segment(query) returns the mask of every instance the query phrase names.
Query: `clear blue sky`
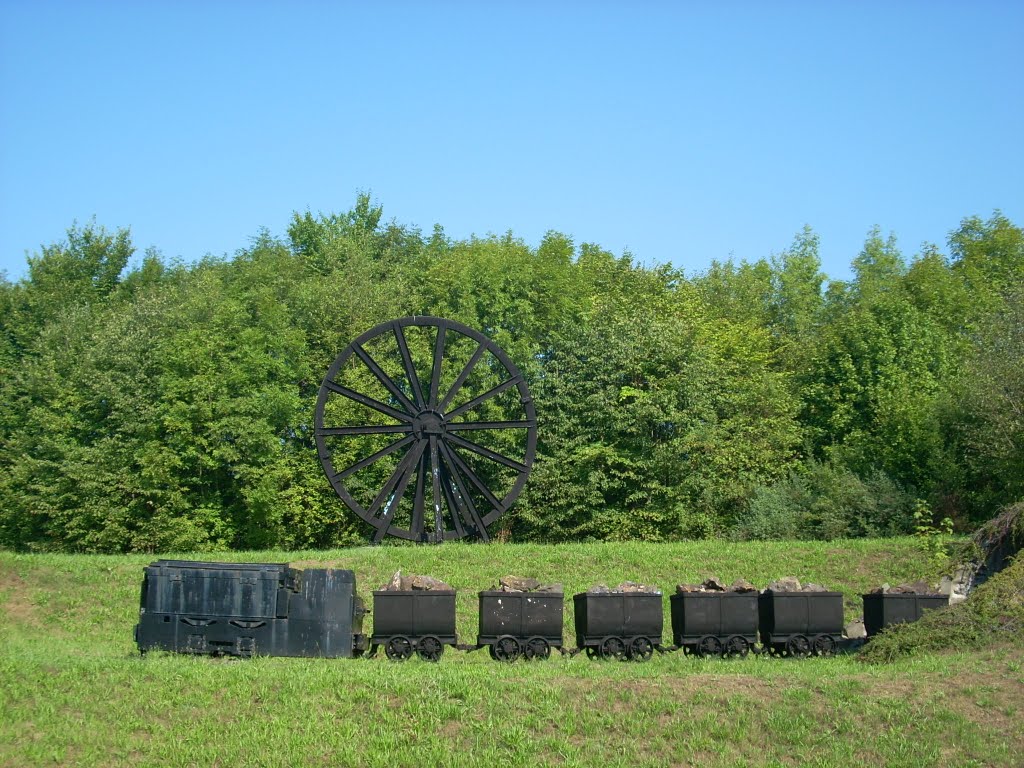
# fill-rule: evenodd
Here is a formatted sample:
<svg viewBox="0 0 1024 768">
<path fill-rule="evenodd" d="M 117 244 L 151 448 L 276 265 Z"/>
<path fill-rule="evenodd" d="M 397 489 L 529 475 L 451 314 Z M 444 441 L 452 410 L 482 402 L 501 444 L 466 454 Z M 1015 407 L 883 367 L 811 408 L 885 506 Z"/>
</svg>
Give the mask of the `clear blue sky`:
<svg viewBox="0 0 1024 768">
<path fill-rule="evenodd" d="M 872 225 L 895 234 L 908 257 L 925 241 L 941 245 L 965 215 L 989 217 L 996 207 L 1024 226 L 1024 2 L 375 2 L 71 2 L 0 0 L 0 267 L 13 281 L 26 273 L 25 253 L 61 239 L 74 220 L 131 229 L 139 253 L 150 247 L 187 261 L 244 248 L 261 227 L 283 236 L 293 211 L 347 211 L 359 190 L 370 191 L 387 218 L 428 231 L 439 222 L 453 238 L 511 231 L 534 246 L 550 228 L 649 263 L 670 262 L 692 274 L 716 259 L 757 259 L 785 250 L 805 223 L 819 232 L 826 273 L 842 279 Z"/>
</svg>

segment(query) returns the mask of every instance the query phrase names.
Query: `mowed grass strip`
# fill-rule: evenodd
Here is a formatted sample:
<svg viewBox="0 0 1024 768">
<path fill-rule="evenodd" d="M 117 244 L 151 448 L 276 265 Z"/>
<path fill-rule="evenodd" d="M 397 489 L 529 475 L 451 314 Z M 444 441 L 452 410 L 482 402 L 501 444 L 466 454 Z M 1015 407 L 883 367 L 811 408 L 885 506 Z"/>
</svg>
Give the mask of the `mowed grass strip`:
<svg viewBox="0 0 1024 768">
<path fill-rule="evenodd" d="M 484 653 L 447 653 L 440 663 L 267 658 L 240 661 L 161 654 L 137 655 L 130 635 L 137 617 L 141 568 L 153 558 L 0 554 L 0 765 L 494 766 L 859 765 L 1017 765 L 1024 746 L 1024 652 L 1017 646 L 967 654 L 923 656 L 876 669 L 845 658 L 796 661 L 751 657 L 739 661 L 699 660 L 677 654 L 658 655 L 647 664 L 598 663 L 581 656 L 535 663 L 495 664 Z M 354 569 L 365 597 L 398 569 L 442 577 L 460 590 L 459 630 L 465 643 L 476 639 L 476 593 L 509 572 L 564 583 L 567 595 L 600 581 L 639 580 L 670 591 L 674 584 L 714 574 L 728 581 L 742 576 L 760 586 L 777 576 L 792 575 L 844 591 L 849 612 L 859 614 L 859 594 L 872 586 L 917 578 L 928 562 L 909 538 L 868 542 L 749 544 L 456 545 L 432 548 L 382 547 L 320 553 L 244 553 L 203 558 L 330 564 Z M 566 641 L 572 643 L 571 616 L 567 615 Z"/>
</svg>

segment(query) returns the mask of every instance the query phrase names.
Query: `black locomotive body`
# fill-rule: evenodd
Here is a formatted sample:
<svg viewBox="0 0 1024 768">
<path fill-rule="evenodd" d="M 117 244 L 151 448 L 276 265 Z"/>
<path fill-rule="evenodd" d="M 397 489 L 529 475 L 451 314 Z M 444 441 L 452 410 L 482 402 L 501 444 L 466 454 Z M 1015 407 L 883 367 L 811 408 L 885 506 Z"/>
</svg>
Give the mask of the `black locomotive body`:
<svg viewBox="0 0 1024 768">
<path fill-rule="evenodd" d="M 368 646 L 362 632 L 363 604 L 356 592 L 355 574 L 350 570 L 328 569 L 297 570 L 285 564 L 252 564 L 159 560 L 146 567 L 142 586 L 139 622 L 135 629 L 135 639 L 140 651 L 163 650 L 198 654 L 247 656 L 260 655 L 315 657 L 350 657 L 358 655 Z"/>
</svg>

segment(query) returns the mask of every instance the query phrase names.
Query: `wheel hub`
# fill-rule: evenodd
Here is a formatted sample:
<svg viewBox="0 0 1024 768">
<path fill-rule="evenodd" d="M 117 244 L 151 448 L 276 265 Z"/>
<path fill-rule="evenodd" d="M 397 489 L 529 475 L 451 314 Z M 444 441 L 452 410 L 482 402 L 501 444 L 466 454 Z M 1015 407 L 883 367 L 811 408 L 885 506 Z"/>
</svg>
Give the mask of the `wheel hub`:
<svg viewBox="0 0 1024 768">
<path fill-rule="evenodd" d="M 446 424 L 444 415 L 436 410 L 426 409 L 416 415 L 412 424 L 412 430 L 417 439 L 421 439 L 432 436 L 440 436 L 446 433 Z"/>
</svg>

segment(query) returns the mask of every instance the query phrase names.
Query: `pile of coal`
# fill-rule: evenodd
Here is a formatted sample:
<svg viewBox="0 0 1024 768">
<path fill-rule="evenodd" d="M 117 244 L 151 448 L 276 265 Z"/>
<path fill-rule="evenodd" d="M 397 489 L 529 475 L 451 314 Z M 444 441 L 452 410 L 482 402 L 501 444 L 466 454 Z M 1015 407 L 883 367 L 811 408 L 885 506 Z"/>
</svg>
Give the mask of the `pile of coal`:
<svg viewBox="0 0 1024 768">
<path fill-rule="evenodd" d="M 737 579 L 732 585 L 726 586 L 724 582 L 715 577 L 710 577 L 700 584 L 677 584 L 676 589 L 677 593 L 687 593 L 698 592 L 702 593 L 717 592 L 748 593 L 759 591 L 754 585 L 743 579 Z"/>
<path fill-rule="evenodd" d="M 587 590 L 587 594 L 610 594 L 639 593 L 662 594 L 659 588 L 630 581 L 626 581 L 614 587 L 609 587 L 603 584 L 598 584 L 593 586 Z"/>
<path fill-rule="evenodd" d="M 511 593 L 526 593 L 531 592 L 554 593 L 562 593 L 563 589 L 562 585 L 558 583 L 550 584 L 542 584 L 539 580 L 532 578 L 525 578 L 510 575 L 499 579 L 499 587 L 494 591 L 499 591 Z"/>
<path fill-rule="evenodd" d="M 795 577 L 787 576 L 772 582 L 766 587 L 765 592 L 828 592 L 828 589 L 820 585 L 812 583 L 803 584 Z"/>
<path fill-rule="evenodd" d="M 418 575 L 402 575 L 400 570 L 395 573 L 387 584 L 381 587 L 381 591 L 451 591 L 452 587 L 439 579 L 430 576 Z"/>
<path fill-rule="evenodd" d="M 885 583 L 880 587 L 871 590 L 870 594 L 907 594 L 930 595 L 941 595 L 940 591 L 923 580 L 894 586 Z"/>
</svg>

